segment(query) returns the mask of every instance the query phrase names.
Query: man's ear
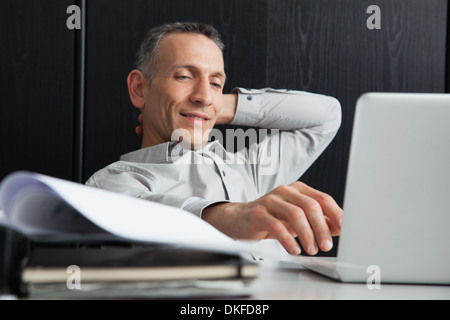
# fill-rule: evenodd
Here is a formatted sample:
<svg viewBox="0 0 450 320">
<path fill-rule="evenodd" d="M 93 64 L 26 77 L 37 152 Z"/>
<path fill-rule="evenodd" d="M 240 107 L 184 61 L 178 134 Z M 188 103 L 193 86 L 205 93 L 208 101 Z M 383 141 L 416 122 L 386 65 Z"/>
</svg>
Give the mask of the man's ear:
<svg viewBox="0 0 450 320">
<path fill-rule="evenodd" d="M 141 71 L 135 69 L 130 72 L 127 78 L 127 82 L 129 95 L 132 103 L 136 108 L 141 109 L 143 108 L 145 104 L 144 89 L 147 84 L 147 80 Z"/>
</svg>

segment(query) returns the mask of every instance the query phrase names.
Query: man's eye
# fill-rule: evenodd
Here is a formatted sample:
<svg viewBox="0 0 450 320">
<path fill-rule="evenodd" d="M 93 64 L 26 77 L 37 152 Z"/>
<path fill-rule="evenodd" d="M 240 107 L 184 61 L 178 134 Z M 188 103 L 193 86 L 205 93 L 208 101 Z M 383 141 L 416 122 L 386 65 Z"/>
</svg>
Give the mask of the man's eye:
<svg viewBox="0 0 450 320">
<path fill-rule="evenodd" d="M 222 89 L 222 85 L 218 83 L 211 83 L 211 85 L 219 89 Z"/>
<path fill-rule="evenodd" d="M 185 80 L 190 79 L 190 77 L 188 76 L 176 76 L 176 79 Z"/>
</svg>

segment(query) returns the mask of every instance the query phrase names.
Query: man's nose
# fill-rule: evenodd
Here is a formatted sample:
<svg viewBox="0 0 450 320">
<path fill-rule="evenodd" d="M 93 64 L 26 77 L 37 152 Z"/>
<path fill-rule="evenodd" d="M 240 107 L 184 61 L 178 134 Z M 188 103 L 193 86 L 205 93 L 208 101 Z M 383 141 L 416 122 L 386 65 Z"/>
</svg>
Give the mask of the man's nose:
<svg viewBox="0 0 450 320">
<path fill-rule="evenodd" d="M 191 95 L 191 102 L 199 106 L 210 106 L 212 103 L 212 98 L 211 87 L 209 79 L 199 79 L 196 83 L 193 88 L 193 91 Z"/>
</svg>

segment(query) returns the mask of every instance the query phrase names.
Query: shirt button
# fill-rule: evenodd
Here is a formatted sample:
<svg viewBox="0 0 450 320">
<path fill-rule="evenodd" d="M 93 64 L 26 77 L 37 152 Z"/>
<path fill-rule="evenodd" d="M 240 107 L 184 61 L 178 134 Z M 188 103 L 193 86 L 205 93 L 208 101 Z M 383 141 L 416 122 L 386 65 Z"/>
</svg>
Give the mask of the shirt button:
<svg viewBox="0 0 450 320">
<path fill-rule="evenodd" d="M 223 176 L 225 177 L 226 175 L 225 171 L 222 171 Z"/>
<path fill-rule="evenodd" d="M 247 100 L 250 101 L 252 101 L 253 98 L 250 94 L 248 97 L 247 95 Z"/>
</svg>

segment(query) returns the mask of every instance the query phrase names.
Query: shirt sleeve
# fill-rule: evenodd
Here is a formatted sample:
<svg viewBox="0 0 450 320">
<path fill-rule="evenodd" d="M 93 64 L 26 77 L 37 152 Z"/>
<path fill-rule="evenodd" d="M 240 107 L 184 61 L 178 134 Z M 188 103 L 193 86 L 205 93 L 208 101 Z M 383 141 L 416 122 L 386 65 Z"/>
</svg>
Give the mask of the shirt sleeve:
<svg viewBox="0 0 450 320">
<path fill-rule="evenodd" d="M 133 197 L 147 200 L 163 204 L 187 211 L 201 218 L 202 213 L 205 208 L 211 205 L 229 201 L 220 201 L 208 200 L 197 197 L 185 197 L 171 194 L 153 193 L 149 187 L 152 178 L 141 168 L 130 163 L 126 163 L 122 162 L 114 163 L 105 168 L 98 171 L 85 183 L 87 185 L 116 192 Z"/>
<path fill-rule="evenodd" d="M 327 96 L 300 91 L 265 89 L 259 90 L 238 88 L 233 91 L 238 93 L 238 104 L 235 116 L 231 124 L 268 129 L 272 129 L 266 134 L 260 130 L 260 137 L 258 143 L 251 146 L 245 151 L 250 164 L 248 167 L 259 193 L 263 195 L 284 184 L 290 184 L 298 180 L 327 147 L 333 139 L 338 131 L 341 123 L 341 106 L 337 99 Z"/>
</svg>

